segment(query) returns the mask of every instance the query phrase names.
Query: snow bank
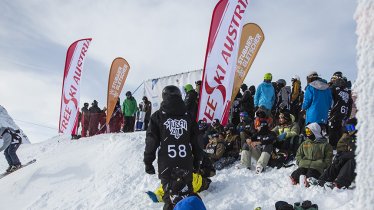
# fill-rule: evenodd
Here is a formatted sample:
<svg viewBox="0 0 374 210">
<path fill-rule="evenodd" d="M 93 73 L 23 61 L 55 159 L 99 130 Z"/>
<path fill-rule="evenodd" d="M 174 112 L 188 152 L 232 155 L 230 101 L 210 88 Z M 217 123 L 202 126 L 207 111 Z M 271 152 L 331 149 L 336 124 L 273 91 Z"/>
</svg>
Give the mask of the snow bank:
<svg viewBox="0 0 374 210">
<path fill-rule="evenodd" d="M 154 204 L 143 192 L 154 189 L 159 185 L 159 181 L 156 175 L 147 175 L 144 171 L 143 157 L 145 133 L 140 132 L 131 134 L 105 134 L 70 142 L 69 136 L 56 137 L 45 142 L 37 144 L 22 145 L 18 151 L 20 159 L 24 162 L 36 158 L 37 162 L 18 171 L 0 180 L 0 201 L 3 209 L 138 209 L 162 209 L 162 203 Z M 289 180 L 289 176 L 295 167 L 277 170 L 271 169 L 260 175 L 255 175 L 253 171 L 231 167 L 218 172 L 213 179 L 210 190 L 200 193 L 208 209 L 221 210 L 228 210 L 253 209 L 260 205 L 263 210 L 274 209 L 275 201 L 284 200 L 288 202 L 294 202 L 308 199 L 319 205 L 321 209 L 352 209 L 353 190 L 328 190 L 318 187 L 313 187 L 306 189 L 296 186 L 292 186 Z M 3 157 L 0 161 L 0 170 L 5 170 L 7 163 Z"/>
<path fill-rule="evenodd" d="M 373 162 L 374 156 L 374 146 L 373 142 L 374 130 L 374 100 L 373 96 L 374 84 L 374 7 L 374 1 L 370 0 L 360 0 L 356 11 L 355 18 L 357 22 L 357 28 L 356 32 L 358 36 L 357 50 L 358 68 L 358 77 L 355 86 L 355 90 L 358 94 L 357 105 L 358 111 L 357 116 L 359 121 L 358 144 L 357 160 L 358 164 L 356 181 L 357 185 L 357 191 L 355 194 L 356 209 L 373 209 L 374 203 L 374 193 L 373 188 L 374 184 L 374 180 L 372 176 L 374 173 L 374 166 Z"/>
</svg>

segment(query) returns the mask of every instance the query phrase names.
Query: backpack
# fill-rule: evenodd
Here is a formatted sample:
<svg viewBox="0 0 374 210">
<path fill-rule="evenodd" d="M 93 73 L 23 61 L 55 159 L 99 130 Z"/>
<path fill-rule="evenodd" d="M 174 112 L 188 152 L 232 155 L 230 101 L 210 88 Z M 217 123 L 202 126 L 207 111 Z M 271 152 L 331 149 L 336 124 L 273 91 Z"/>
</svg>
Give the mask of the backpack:
<svg viewBox="0 0 374 210">
<path fill-rule="evenodd" d="M 19 130 L 13 131 L 11 129 L 7 129 L 9 134 L 13 137 L 12 138 L 11 144 L 21 144 L 22 142 L 22 138 L 19 133 L 16 133 L 20 131 Z"/>
</svg>

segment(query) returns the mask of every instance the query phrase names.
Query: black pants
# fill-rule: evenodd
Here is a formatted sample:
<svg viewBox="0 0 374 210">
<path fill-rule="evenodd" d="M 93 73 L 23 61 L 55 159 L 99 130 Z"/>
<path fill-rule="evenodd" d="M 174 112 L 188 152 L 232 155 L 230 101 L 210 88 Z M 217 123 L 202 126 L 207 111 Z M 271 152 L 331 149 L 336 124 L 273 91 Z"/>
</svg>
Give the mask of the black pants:
<svg viewBox="0 0 374 210">
<path fill-rule="evenodd" d="M 124 119 L 124 123 L 123 132 L 134 132 L 135 118 L 134 116 L 125 116 Z"/>
<path fill-rule="evenodd" d="M 147 119 L 144 119 L 144 130 L 146 131 L 148 129 L 149 119 L 145 118 Z"/>
<path fill-rule="evenodd" d="M 341 137 L 343 133 L 342 126 L 342 120 L 335 119 L 331 121 L 330 122 L 328 131 L 329 135 L 329 143 L 334 147 L 332 148 L 336 148 L 337 144 L 337 143 Z"/>
<path fill-rule="evenodd" d="M 314 169 L 308 168 L 304 168 L 300 167 L 293 172 L 292 171 L 291 177 L 297 182 L 295 183 L 299 183 L 299 179 L 301 175 L 305 175 L 307 178 L 312 177 L 318 179 L 320 176 L 321 175 L 319 171 Z"/>
<path fill-rule="evenodd" d="M 321 176 L 320 179 L 321 180 L 328 182 L 333 182 L 335 181 L 338 185 L 342 186 L 349 187 L 355 178 L 356 174 L 355 171 L 354 173 L 356 167 L 356 163 L 354 159 L 350 159 L 350 160 L 335 162 L 327 168 Z"/>
<path fill-rule="evenodd" d="M 11 144 L 5 149 L 4 154 L 6 159 L 9 165 L 19 165 L 21 164 L 18 157 L 16 153 L 17 150 L 20 145 L 21 144 Z"/>
<path fill-rule="evenodd" d="M 161 183 L 163 188 L 164 194 L 162 198 L 164 202 L 164 205 L 163 210 L 173 210 L 174 207 L 176 203 L 182 199 L 183 199 L 183 196 L 187 196 L 193 193 L 192 180 L 193 178 L 191 173 L 190 172 L 188 176 L 184 178 L 185 184 L 188 187 L 187 191 L 183 192 L 171 192 L 170 188 L 171 189 L 175 188 L 176 181 L 174 180 L 161 178 Z M 182 187 L 181 191 L 183 189 L 183 185 Z"/>
</svg>

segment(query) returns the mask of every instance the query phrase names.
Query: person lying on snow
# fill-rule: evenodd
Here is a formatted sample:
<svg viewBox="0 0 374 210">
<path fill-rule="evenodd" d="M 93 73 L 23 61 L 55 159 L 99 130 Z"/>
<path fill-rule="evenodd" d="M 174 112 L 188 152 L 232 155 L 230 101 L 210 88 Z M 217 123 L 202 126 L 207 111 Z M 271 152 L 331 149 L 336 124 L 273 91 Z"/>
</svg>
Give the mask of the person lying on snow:
<svg viewBox="0 0 374 210">
<path fill-rule="evenodd" d="M 290 177 L 293 185 L 299 184 L 300 175 L 305 175 L 305 179 L 303 184 L 307 187 L 309 186 L 307 179 L 312 178 L 318 179 L 325 169 L 329 167 L 332 163 L 333 151 L 332 147 L 322 135 L 321 132 L 321 128 L 318 123 L 312 123 L 306 126 L 305 133 L 307 138 L 300 146 L 297 152 L 296 157 L 296 164 L 300 167 L 293 172 Z"/>
</svg>

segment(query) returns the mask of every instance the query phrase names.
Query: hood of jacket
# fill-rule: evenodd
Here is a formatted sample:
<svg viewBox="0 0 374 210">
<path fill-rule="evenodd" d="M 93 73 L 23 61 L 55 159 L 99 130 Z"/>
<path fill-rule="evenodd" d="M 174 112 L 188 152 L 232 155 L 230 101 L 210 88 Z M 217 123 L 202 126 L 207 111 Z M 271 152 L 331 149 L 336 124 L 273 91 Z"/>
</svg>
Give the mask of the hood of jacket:
<svg viewBox="0 0 374 210">
<path fill-rule="evenodd" d="M 316 139 L 317 140 L 322 138 L 321 129 L 321 128 L 318 123 L 312 123 L 306 126 L 307 127 L 313 132 L 313 133 Z"/>
<path fill-rule="evenodd" d="M 329 88 L 329 85 L 325 82 L 321 81 L 323 80 L 317 79 L 319 80 L 316 80 L 310 83 L 309 85 L 319 90 L 325 90 Z"/>
<path fill-rule="evenodd" d="M 184 102 L 180 96 L 171 96 L 162 101 L 160 108 L 160 110 L 168 114 L 175 115 L 181 115 L 185 114 L 187 110 Z"/>
</svg>

